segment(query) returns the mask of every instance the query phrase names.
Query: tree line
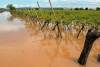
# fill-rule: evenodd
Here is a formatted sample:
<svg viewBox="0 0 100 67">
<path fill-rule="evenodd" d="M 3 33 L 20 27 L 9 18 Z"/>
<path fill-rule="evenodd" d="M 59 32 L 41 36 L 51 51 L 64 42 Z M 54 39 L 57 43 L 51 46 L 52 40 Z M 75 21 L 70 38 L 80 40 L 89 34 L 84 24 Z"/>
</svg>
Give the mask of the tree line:
<svg viewBox="0 0 100 67">
<path fill-rule="evenodd" d="M 70 10 L 94 10 L 91 8 L 87 8 L 89 7 L 84 8 L 80 7 L 82 8 L 77 8 L 77 7 L 74 9 L 71 8 Z M 96 10 L 100 10 L 100 7 L 96 7 L 95 11 Z"/>
<path fill-rule="evenodd" d="M 78 8 L 77 7 L 75 8 L 72 9 L 72 8 L 69 10 L 94 10 L 91 8 L 87 8 L 89 7 L 83 8 L 84 7 Z M 8 8 L 10 10 L 16 10 L 16 8 L 12 5 L 14 4 L 9 4 L 5 7 Z M 55 10 L 65 10 L 62 8 L 55 8 Z M 97 7 L 96 10 L 100 10 L 100 7 Z M 35 8 L 35 10 L 38 10 L 40 8 Z M 29 9 L 30 11 L 30 8 Z M 45 10 L 45 9 L 44 8 L 44 10 Z"/>
</svg>

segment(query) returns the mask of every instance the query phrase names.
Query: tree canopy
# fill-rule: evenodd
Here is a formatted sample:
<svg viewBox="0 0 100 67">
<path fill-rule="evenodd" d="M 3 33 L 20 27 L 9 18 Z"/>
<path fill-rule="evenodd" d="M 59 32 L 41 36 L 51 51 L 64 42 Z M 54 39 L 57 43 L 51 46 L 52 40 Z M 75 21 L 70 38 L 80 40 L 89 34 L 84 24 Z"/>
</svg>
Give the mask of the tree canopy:
<svg viewBox="0 0 100 67">
<path fill-rule="evenodd" d="M 16 8 L 12 5 L 14 4 L 9 4 L 5 7 L 8 8 L 11 10 L 16 10 Z"/>
</svg>

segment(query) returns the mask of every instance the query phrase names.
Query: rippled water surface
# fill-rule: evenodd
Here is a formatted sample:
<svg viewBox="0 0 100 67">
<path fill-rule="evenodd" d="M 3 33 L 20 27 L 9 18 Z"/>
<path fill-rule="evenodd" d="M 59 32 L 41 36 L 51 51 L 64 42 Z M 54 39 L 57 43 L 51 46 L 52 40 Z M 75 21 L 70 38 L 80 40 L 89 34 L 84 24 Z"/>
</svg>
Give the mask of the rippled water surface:
<svg viewBox="0 0 100 67">
<path fill-rule="evenodd" d="M 14 19 L 10 13 L 11 12 L 2 12 L 4 13 L 0 13 L 0 67 L 100 67 L 100 63 L 98 62 L 97 61 L 97 56 L 100 52 L 100 39 L 97 39 L 95 42 L 93 47 L 91 51 L 86 65 L 83 66 L 79 64 L 78 63 L 77 61 L 79 57 L 83 47 L 86 33 L 87 32 L 83 31 L 81 32 L 79 37 L 78 39 L 76 38 L 78 30 L 77 30 L 73 28 L 70 30 L 65 31 L 61 31 L 62 33 L 63 38 L 56 38 L 55 36 L 55 32 L 48 30 L 39 30 L 39 27 L 33 23 L 30 23 L 33 21 L 26 21 L 22 19 L 19 19 L 19 17 L 14 17 Z M 52 35 L 54 36 L 51 36 Z"/>
</svg>

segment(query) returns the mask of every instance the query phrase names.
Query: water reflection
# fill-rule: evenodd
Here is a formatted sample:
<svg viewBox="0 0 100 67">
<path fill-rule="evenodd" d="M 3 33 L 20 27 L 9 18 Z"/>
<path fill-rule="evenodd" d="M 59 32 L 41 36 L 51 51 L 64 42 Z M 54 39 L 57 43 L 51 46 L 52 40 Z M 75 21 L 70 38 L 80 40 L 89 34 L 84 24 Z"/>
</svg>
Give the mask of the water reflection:
<svg viewBox="0 0 100 67">
<path fill-rule="evenodd" d="M 50 29 L 45 27 L 41 31 L 40 29 L 43 24 L 42 22 L 39 26 L 38 20 L 31 18 L 27 16 L 21 15 L 20 17 L 18 14 L 12 13 L 12 15 L 9 15 L 9 12 L 3 12 L 6 13 L 6 16 L 3 21 L 7 21 L 5 23 L 1 22 L 0 23 L 1 27 L 0 32 L 0 36 L 1 34 L 1 32 L 4 33 L 4 31 L 7 33 L 1 35 L 4 36 L 2 38 L 0 37 L 0 67 L 67 67 L 65 66 L 72 67 L 95 67 L 99 67 L 100 65 L 96 60 L 98 59 L 96 57 L 99 52 L 100 54 L 100 47 L 99 42 L 100 44 L 100 39 L 96 40 L 96 42 L 95 42 L 91 52 L 87 63 L 86 66 L 82 66 L 77 63 L 77 60 L 82 50 L 85 38 L 85 37 L 87 30 L 83 30 L 80 34 L 78 40 L 76 37 L 78 33 L 77 32 L 79 31 L 78 27 L 74 26 L 70 28 L 70 31 L 66 25 L 65 26 L 66 30 L 63 30 L 61 25 L 60 27 L 61 29 L 61 31 L 63 38 L 56 38 L 57 32 L 56 30 L 54 31 Z M 51 23 L 50 26 L 51 29 L 51 26 L 53 26 L 55 25 Z M 7 27 L 4 29 L 3 28 L 2 30 L 3 26 Z M 9 18 L 11 19 L 9 22 Z M 5 30 L 7 29 L 9 29 L 10 30 Z M 6 32 L 11 31 L 8 33 Z M 9 46 L 6 45 L 10 44 L 9 45 Z M 1 20 L 1 16 L 0 18 Z M 2 39 L 4 40 L 1 40 Z"/>
<path fill-rule="evenodd" d="M 19 29 L 24 27 L 25 26 L 21 24 L 23 23 L 19 20 L 17 19 L 19 18 L 16 18 L 8 19 L 11 18 L 12 14 L 11 16 L 10 12 L 4 12 L 0 14 L 0 21 L 1 19 L 0 24 L 0 32 L 5 31 L 5 32 L 10 31 L 18 31 Z M 9 23 L 9 22 L 13 22 L 14 23 Z"/>
</svg>

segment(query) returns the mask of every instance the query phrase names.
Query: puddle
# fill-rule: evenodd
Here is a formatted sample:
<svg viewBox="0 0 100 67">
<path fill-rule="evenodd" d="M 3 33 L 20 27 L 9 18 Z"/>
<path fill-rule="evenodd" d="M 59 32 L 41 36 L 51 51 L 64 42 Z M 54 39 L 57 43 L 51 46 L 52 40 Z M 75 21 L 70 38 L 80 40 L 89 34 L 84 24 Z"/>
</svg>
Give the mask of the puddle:
<svg viewBox="0 0 100 67">
<path fill-rule="evenodd" d="M 85 38 L 86 32 L 87 31 L 82 31 L 80 34 L 78 39 L 76 38 L 78 30 L 73 28 L 73 29 L 65 31 L 61 31 L 62 33 L 63 38 L 55 38 L 55 32 L 48 30 L 39 30 L 39 27 L 30 22 L 33 22 L 29 20 L 27 22 L 23 19 L 19 19 L 19 17 L 13 18 L 11 18 L 12 15 L 8 12 L 4 12 L 0 14 L 0 67 L 100 67 L 100 63 L 97 62 L 97 55 L 100 54 L 100 39 L 97 39 L 95 42 L 93 47 L 91 51 L 86 65 L 83 66 L 79 64 L 78 63 L 77 61 L 79 57 L 82 50 Z M 51 36 L 52 35 L 54 36 Z"/>
</svg>

